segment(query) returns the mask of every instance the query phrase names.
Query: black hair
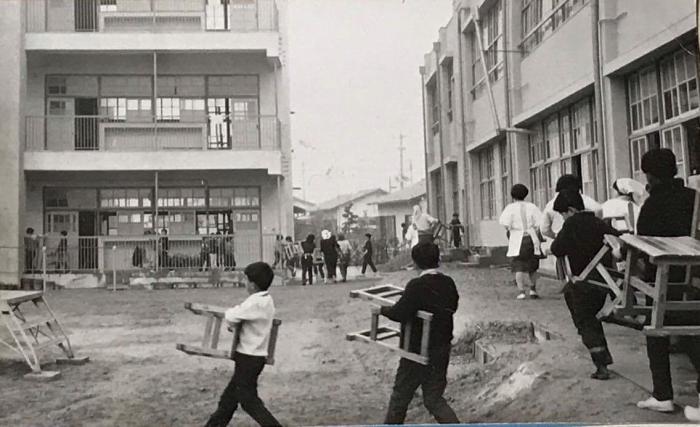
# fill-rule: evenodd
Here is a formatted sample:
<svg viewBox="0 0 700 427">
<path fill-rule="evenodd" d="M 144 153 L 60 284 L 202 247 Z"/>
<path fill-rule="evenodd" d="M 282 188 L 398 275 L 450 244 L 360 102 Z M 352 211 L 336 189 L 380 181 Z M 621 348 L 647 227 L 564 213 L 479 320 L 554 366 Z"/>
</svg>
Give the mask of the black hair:
<svg viewBox="0 0 700 427">
<path fill-rule="evenodd" d="M 259 290 L 263 291 L 268 290 L 274 278 L 274 273 L 271 267 L 266 262 L 255 262 L 245 266 L 244 273 L 248 279 L 256 285 Z"/>
<path fill-rule="evenodd" d="M 676 163 L 676 158 L 674 154 L 669 148 L 651 149 L 643 155 L 641 161 L 641 168 L 644 173 L 649 174 L 660 179 L 669 179 L 674 178 L 678 171 Z"/>
<path fill-rule="evenodd" d="M 511 189 L 511 196 L 516 200 L 521 201 L 525 199 L 529 193 L 528 189 L 525 185 L 521 184 L 515 184 Z"/>
<path fill-rule="evenodd" d="M 67 236 L 67 232 L 66 230 L 62 230 L 60 233 L 61 236 Z"/>
<path fill-rule="evenodd" d="M 26 234 L 32 234 L 34 233 L 34 229 L 32 227 L 28 227 L 26 230 Z"/>
<path fill-rule="evenodd" d="M 373 236 L 369 233 L 365 233 L 365 237 L 370 238 Z"/>
<path fill-rule="evenodd" d="M 559 192 L 554 202 L 553 208 L 555 212 L 563 213 L 567 212 L 570 207 L 577 209 L 579 211 L 584 211 L 584 205 L 582 197 L 578 190 L 570 189 L 566 189 Z"/>
<path fill-rule="evenodd" d="M 458 217 L 459 215 L 456 211 L 454 214 L 453 212 L 453 217 Z"/>
<path fill-rule="evenodd" d="M 556 192 L 560 192 L 567 189 L 579 191 L 583 190 L 582 189 L 582 185 L 580 180 L 577 176 L 570 174 L 565 174 L 560 177 L 557 181 L 555 189 Z"/>
<path fill-rule="evenodd" d="M 412 259 L 418 268 L 423 270 L 433 268 L 439 267 L 440 253 L 439 247 L 433 243 L 427 242 L 422 242 L 413 247 L 411 254 Z"/>
<path fill-rule="evenodd" d="M 314 242 L 315 238 L 315 235 L 313 234 L 308 234 L 306 238 L 306 242 Z"/>
<path fill-rule="evenodd" d="M 285 240 L 291 242 L 293 241 L 291 236 L 286 236 Z"/>
</svg>

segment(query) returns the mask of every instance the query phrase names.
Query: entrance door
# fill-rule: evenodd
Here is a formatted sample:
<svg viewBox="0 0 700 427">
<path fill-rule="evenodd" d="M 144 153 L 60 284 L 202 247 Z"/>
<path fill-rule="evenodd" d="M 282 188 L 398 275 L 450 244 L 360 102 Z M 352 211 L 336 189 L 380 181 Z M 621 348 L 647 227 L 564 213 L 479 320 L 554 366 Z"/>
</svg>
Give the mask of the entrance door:
<svg viewBox="0 0 700 427">
<path fill-rule="evenodd" d="M 80 211 L 78 215 L 78 233 L 79 237 L 78 252 L 78 265 L 79 269 L 93 269 L 97 268 L 97 255 L 98 253 L 96 233 L 96 213 L 93 211 Z"/>
<path fill-rule="evenodd" d="M 98 103 L 97 98 L 75 98 L 75 139 L 74 143 L 75 150 L 99 150 L 99 141 L 98 134 L 99 130 Z"/>
<path fill-rule="evenodd" d="M 97 31 L 98 27 L 98 5 L 97 7 L 98 0 L 74 0 L 74 8 L 75 30 L 78 31 Z"/>
</svg>

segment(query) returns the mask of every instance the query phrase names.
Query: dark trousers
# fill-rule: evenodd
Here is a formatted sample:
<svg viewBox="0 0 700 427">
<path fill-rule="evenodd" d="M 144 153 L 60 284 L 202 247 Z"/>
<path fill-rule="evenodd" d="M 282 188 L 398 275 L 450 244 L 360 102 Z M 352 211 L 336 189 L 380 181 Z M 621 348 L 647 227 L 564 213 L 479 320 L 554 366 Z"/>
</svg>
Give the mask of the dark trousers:
<svg viewBox="0 0 700 427">
<path fill-rule="evenodd" d="M 461 235 L 459 234 L 454 234 L 453 237 L 453 245 L 457 248 L 461 247 Z"/>
<path fill-rule="evenodd" d="M 307 279 L 307 275 L 309 284 L 313 284 L 313 262 L 312 258 L 302 257 L 301 261 L 302 277 L 302 283 L 306 285 Z"/>
<path fill-rule="evenodd" d="M 314 273 L 317 277 L 324 278 L 325 278 L 324 269 L 324 265 L 322 264 L 314 263 L 313 267 Z"/>
<path fill-rule="evenodd" d="M 376 273 L 378 271 L 377 270 L 374 264 L 371 256 L 367 255 L 363 256 L 363 261 L 361 273 L 365 274 L 368 265 L 369 267 L 370 265 L 371 270 Z"/>
<path fill-rule="evenodd" d="M 274 261 L 272 265 L 272 268 L 276 268 L 278 264 L 281 260 L 281 255 L 279 251 L 275 251 L 274 254 Z"/>
<path fill-rule="evenodd" d="M 341 257 L 339 265 L 342 279 L 343 282 L 347 281 L 347 272 L 351 259 L 350 255 L 345 254 Z"/>
<path fill-rule="evenodd" d="M 583 343 L 589 351 L 594 364 L 597 366 L 606 366 L 613 363 L 612 357 L 609 351 L 602 323 L 596 316 L 599 310 L 604 306 L 607 294 L 605 290 L 596 286 L 585 283 L 579 283 L 575 284 L 567 283 L 564 295 L 566 303 L 571 315 L 574 325 L 582 339 Z"/>
<path fill-rule="evenodd" d="M 446 423 L 459 424 L 458 418 L 443 396 L 447 383 L 446 373 L 449 362 L 450 346 L 438 351 L 431 351 L 431 355 L 429 365 L 423 365 L 404 358 L 400 360 L 384 424 L 400 424 L 404 422 L 407 410 L 416 390 L 420 385 L 422 392 L 424 405 L 439 423 Z"/>
<path fill-rule="evenodd" d="M 234 353 L 235 367 L 233 377 L 225 389 L 219 401 L 217 410 L 211 416 L 206 425 L 208 427 L 223 427 L 227 426 L 239 404 L 260 426 L 279 426 L 280 424 L 268 410 L 258 395 L 257 388 L 257 380 L 265 365 L 266 357 L 252 356 L 239 353 Z"/>
<path fill-rule="evenodd" d="M 334 259 L 329 257 L 325 259 L 327 276 L 330 279 L 335 279 L 337 275 L 336 273 L 337 267 L 337 259 Z"/>
<path fill-rule="evenodd" d="M 653 397 L 660 401 L 673 400 L 673 393 L 669 354 L 670 342 L 669 337 L 654 337 L 650 336 L 646 338 L 647 346 L 647 354 L 652 375 L 653 389 Z M 694 336 L 684 336 L 680 338 L 680 346 L 688 356 L 695 369 L 698 376 L 696 384 L 696 390 L 700 395 L 700 337 Z"/>
</svg>

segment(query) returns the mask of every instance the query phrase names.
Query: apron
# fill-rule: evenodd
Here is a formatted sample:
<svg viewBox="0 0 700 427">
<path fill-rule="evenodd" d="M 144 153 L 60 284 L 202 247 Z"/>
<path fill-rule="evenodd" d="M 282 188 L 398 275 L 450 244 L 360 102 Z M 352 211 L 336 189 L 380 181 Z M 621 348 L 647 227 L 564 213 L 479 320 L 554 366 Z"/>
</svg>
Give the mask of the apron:
<svg viewBox="0 0 700 427">
<path fill-rule="evenodd" d="M 534 248 L 534 252 L 536 256 L 541 256 L 540 243 L 541 243 L 534 228 L 530 226 L 527 230 L 511 229 L 510 232 L 509 244 L 508 248 L 507 257 L 516 257 L 520 255 L 520 250 L 524 234 L 527 233 L 532 240 Z M 520 216 L 523 228 L 527 226 L 527 220 L 524 203 L 519 203 Z"/>
</svg>

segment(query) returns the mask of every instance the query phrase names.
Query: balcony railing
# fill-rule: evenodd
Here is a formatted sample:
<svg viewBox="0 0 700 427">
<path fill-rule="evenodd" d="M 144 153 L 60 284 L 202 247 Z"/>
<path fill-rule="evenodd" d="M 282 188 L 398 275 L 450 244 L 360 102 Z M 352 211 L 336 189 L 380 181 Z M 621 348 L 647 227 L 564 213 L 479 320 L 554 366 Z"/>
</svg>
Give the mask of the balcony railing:
<svg viewBox="0 0 700 427">
<path fill-rule="evenodd" d="M 219 0 L 83 0 L 26 0 L 26 32 L 178 32 L 223 31 L 245 32 L 250 31 L 278 31 L 279 14 L 275 0 L 228 0 L 223 2 Z"/>
<path fill-rule="evenodd" d="M 280 150 L 280 121 L 274 116 L 253 116 L 217 115 L 206 117 L 171 120 L 164 120 L 150 116 L 117 120 L 112 116 L 26 116 L 25 151 L 104 151 L 129 152 L 171 150 Z"/>
</svg>

